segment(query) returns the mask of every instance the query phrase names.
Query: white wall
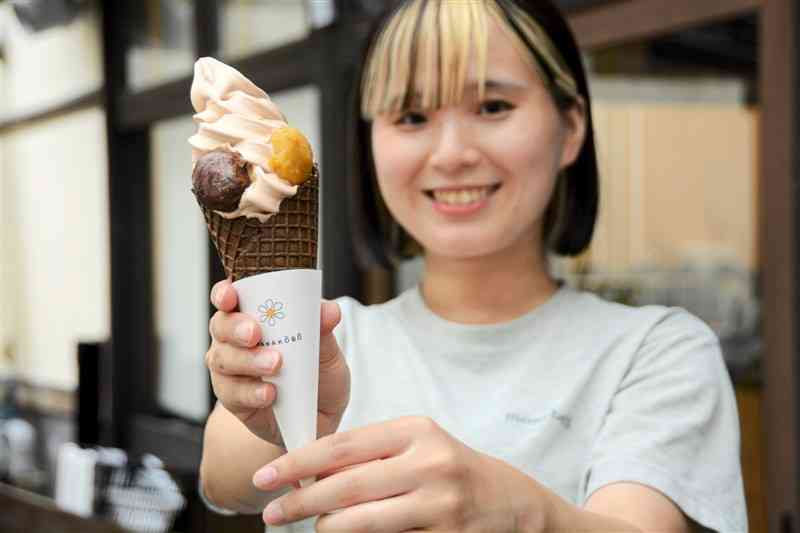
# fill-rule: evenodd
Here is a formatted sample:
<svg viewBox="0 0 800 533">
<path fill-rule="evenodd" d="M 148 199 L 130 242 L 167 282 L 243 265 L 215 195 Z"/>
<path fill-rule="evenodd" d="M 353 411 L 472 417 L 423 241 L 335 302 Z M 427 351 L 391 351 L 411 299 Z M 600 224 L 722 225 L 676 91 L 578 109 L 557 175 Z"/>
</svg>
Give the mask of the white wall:
<svg viewBox="0 0 800 533">
<path fill-rule="evenodd" d="M 154 247 L 155 323 L 160 358 L 159 369 L 158 397 L 161 405 L 172 411 L 194 419 L 204 419 L 208 411 L 208 395 L 207 376 L 203 356 L 208 346 L 208 237 L 203 217 L 190 190 L 191 182 L 191 167 L 190 150 L 187 140 L 197 129 L 190 116 L 162 122 L 154 128 L 151 136 L 152 158 L 153 243 Z"/>
<path fill-rule="evenodd" d="M 16 230 L 17 209 L 9 193 L 8 178 L 8 173 L 0 171 L 0 236 L 0 378 L 12 372 L 14 367 L 9 359 L 13 351 L 13 344 L 17 327 L 17 314 L 14 310 L 13 302 L 18 302 L 16 262 L 13 258 L 15 248 L 12 244 L 12 239 Z M 4 164 L 4 146 L 0 140 L 0 170 Z"/>
<path fill-rule="evenodd" d="M 105 132 L 104 113 L 98 109 L 90 109 L 12 132 L 3 138 L 4 152 L 2 174 L 4 197 L 4 228 L 8 255 L 3 257 L 7 284 L 12 290 L 4 304 L 14 328 L 7 334 L 16 347 L 17 370 L 21 377 L 34 383 L 71 390 L 77 385 L 76 342 L 83 340 L 105 340 L 109 334 L 109 260 L 107 210 L 107 168 L 105 160 Z"/>
<path fill-rule="evenodd" d="M 43 32 L 29 33 L 20 25 L 7 2 L 0 7 L 0 22 L 5 32 L 4 38 L 6 71 L 4 92 L 9 106 L 15 110 L 39 109 L 46 105 L 53 105 L 91 90 L 100 88 L 102 84 L 102 47 L 99 17 L 93 12 L 87 12 L 66 26 L 53 28 Z M 0 111 L 10 111 L 6 108 Z"/>
<path fill-rule="evenodd" d="M 80 340 L 105 340 L 109 334 L 109 273 L 106 141 L 103 110 L 89 109 L 13 131 L 0 138 L 2 153 L 0 160 L 0 264 L 0 348 L 13 344 L 16 358 L 15 369 L 21 378 L 43 385 L 70 390 L 77 386 L 76 343 Z M 0 21 L 6 41 L 2 85 L 5 106 L 0 112 L 22 112 L 53 105 L 98 87 L 101 82 L 101 53 L 98 21 L 95 15 L 82 16 L 70 25 L 30 35 L 19 24 L 6 3 L 0 6 Z"/>
</svg>

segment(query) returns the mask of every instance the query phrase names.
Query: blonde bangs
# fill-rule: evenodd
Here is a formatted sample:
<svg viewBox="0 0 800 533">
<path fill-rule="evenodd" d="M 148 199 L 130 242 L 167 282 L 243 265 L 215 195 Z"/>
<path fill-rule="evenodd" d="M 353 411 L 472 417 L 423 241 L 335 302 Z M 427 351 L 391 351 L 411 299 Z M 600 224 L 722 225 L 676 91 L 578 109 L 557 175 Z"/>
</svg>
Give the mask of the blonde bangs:
<svg viewBox="0 0 800 533">
<path fill-rule="evenodd" d="M 481 93 L 485 84 L 488 32 L 487 3 L 483 1 L 443 0 L 410 0 L 391 20 L 381 33 L 370 53 L 362 85 L 362 117 L 371 119 L 380 114 L 398 112 L 412 105 L 424 109 L 433 109 L 458 103 L 463 97 L 470 63 L 475 62 L 479 78 L 478 82 Z"/>
<path fill-rule="evenodd" d="M 523 47 L 524 55 L 534 61 L 534 68 L 538 69 L 544 80 L 550 79 L 557 86 L 568 95 L 573 98 L 577 98 L 579 94 L 577 83 L 562 55 L 542 27 L 524 11 L 512 2 L 508 2 L 509 17 L 513 21 L 517 29 L 524 37 L 524 41 L 506 21 L 501 21 L 501 27 L 510 32 L 514 42 Z M 504 16 L 498 10 L 493 14 L 500 19 Z M 550 72 L 550 76 L 545 75 L 542 71 L 544 67 Z M 531 53 L 530 48 L 536 50 L 536 54 Z M 531 46 L 526 46 L 525 41 Z"/>
<path fill-rule="evenodd" d="M 389 21 L 378 37 L 369 54 L 361 88 L 362 101 L 361 114 L 368 121 L 381 114 L 398 112 L 411 107 L 429 110 L 460 103 L 464 95 L 469 67 L 474 62 L 477 74 L 479 98 L 484 97 L 487 66 L 489 26 L 490 18 L 497 22 L 545 81 L 551 78 L 545 71 L 551 72 L 553 84 L 573 98 L 578 96 L 577 85 L 559 52 L 539 24 L 525 12 L 508 1 L 508 12 L 504 13 L 496 0 L 409 0 Z M 532 53 L 529 44 L 537 53 Z"/>
</svg>

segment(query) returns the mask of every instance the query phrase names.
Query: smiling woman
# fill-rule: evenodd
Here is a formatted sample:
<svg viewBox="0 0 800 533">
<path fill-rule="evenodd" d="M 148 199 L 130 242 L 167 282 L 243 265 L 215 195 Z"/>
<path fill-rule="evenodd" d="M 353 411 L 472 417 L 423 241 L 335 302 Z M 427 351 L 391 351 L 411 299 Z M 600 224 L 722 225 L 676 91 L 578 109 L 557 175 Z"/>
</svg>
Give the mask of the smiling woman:
<svg viewBox="0 0 800 533">
<path fill-rule="evenodd" d="M 259 340 L 252 320 L 235 312 L 238 297 L 228 281 L 217 284 L 211 299 L 220 311 L 211 322 L 213 340 L 207 358 L 219 404 L 207 423 L 202 471 L 205 489 L 214 503 L 244 512 L 260 512 L 270 526 L 291 524 L 291 531 L 341 532 L 474 531 L 664 531 L 687 533 L 695 523 L 720 533 L 746 531 L 738 448 L 738 422 L 732 388 L 714 334 L 687 312 L 661 307 L 639 309 L 613 304 L 563 286 L 549 271 L 546 253 L 577 255 L 589 245 L 597 211 L 597 170 L 588 91 L 578 48 L 561 14 L 546 0 L 405 1 L 377 22 L 364 59 L 359 98 L 354 108 L 359 143 L 354 147 L 353 196 L 367 222 L 359 235 L 369 260 L 387 263 L 419 252 L 425 260 L 421 283 L 382 306 L 363 306 L 348 297 L 322 304 L 317 442 L 286 453 L 271 408 L 273 401 L 291 402 L 291 392 L 264 385 L 261 378 L 293 369 L 278 347 L 253 352 Z M 283 490 L 310 477 L 318 481 L 285 495 Z"/>
</svg>

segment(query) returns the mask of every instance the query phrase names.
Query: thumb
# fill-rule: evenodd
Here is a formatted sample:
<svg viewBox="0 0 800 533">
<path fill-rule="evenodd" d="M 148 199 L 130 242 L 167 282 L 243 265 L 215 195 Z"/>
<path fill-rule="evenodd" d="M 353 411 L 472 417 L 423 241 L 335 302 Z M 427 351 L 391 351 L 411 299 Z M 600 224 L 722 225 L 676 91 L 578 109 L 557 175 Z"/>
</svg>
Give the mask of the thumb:
<svg viewBox="0 0 800 533">
<path fill-rule="evenodd" d="M 232 284 L 231 277 L 220 281 L 213 286 L 210 299 L 213 305 L 220 311 L 227 312 L 231 312 L 235 311 L 238 305 L 238 294 Z"/>
<path fill-rule="evenodd" d="M 323 300 L 321 305 L 320 352 L 320 368 L 323 369 L 334 363 L 340 355 L 340 350 L 336 338 L 332 333 L 334 329 L 341 319 L 341 311 L 337 303 L 332 301 Z"/>
<path fill-rule="evenodd" d="M 341 319 L 341 311 L 338 304 L 333 301 L 323 300 L 321 307 L 320 332 L 322 338 L 332 333 L 333 329 L 337 326 Z"/>
</svg>

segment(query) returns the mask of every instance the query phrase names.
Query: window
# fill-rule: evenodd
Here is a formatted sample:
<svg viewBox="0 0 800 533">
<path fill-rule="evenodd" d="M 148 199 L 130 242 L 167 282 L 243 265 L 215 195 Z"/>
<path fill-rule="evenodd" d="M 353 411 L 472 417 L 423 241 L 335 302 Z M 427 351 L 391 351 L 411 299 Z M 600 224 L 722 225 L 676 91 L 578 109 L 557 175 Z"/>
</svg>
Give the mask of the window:
<svg viewBox="0 0 800 533">
<path fill-rule="evenodd" d="M 132 43 L 127 53 L 128 83 L 130 89 L 137 91 L 151 87 L 192 74 L 194 59 L 194 2 L 187 0 L 142 0 L 130 4 L 132 19 L 131 25 Z"/>
<path fill-rule="evenodd" d="M 189 116 L 157 123 L 152 129 L 151 140 L 152 159 L 153 267 L 155 290 L 155 323 L 159 357 L 158 400 L 160 405 L 173 412 L 191 419 L 204 420 L 209 406 L 207 374 L 203 356 L 208 347 L 208 237 L 203 217 L 191 191 L 191 168 L 190 149 L 187 140 L 197 128 Z"/>
<path fill-rule="evenodd" d="M 220 18 L 221 56 L 226 60 L 233 60 L 304 38 L 310 30 L 310 15 L 306 2 L 299 0 L 292 1 L 278 0 L 226 0 L 221 7 Z M 323 2 L 317 2 L 321 7 L 327 4 Z"/>
<path fill-rule="evenodd" d="M 78 341 L 105 341 L 109 335 L 109 252 L 105 118 L 103 110 L 92 108 L 14 130 L 2 137 L 2 193 L 3 289 L 0 306 L 7 309 L 2 318 L 11 322 L 6 331 L 5 344 L 13 345 L 17 369 L 21 378 L 29 382 L 65 390 L 73 390 L 77 384 L 76 350 Z"/>
<path fill-rule="evenodd" d="M 11 8 L 10 2 L 0 5 L 0 22 L 4 29 L 4 62 L 2 82 L 2 114 L 18 114 L 30 112 L 53 106 L 101 88 L 102 82 L 102 56 L 99 15 L 96 8 L 81 10 L 74 19 L 57 26 L 35 30 L 24 26 Z M 43 60 L 47 73 L 46 84 L 42 79 Z"/>
</svg>

